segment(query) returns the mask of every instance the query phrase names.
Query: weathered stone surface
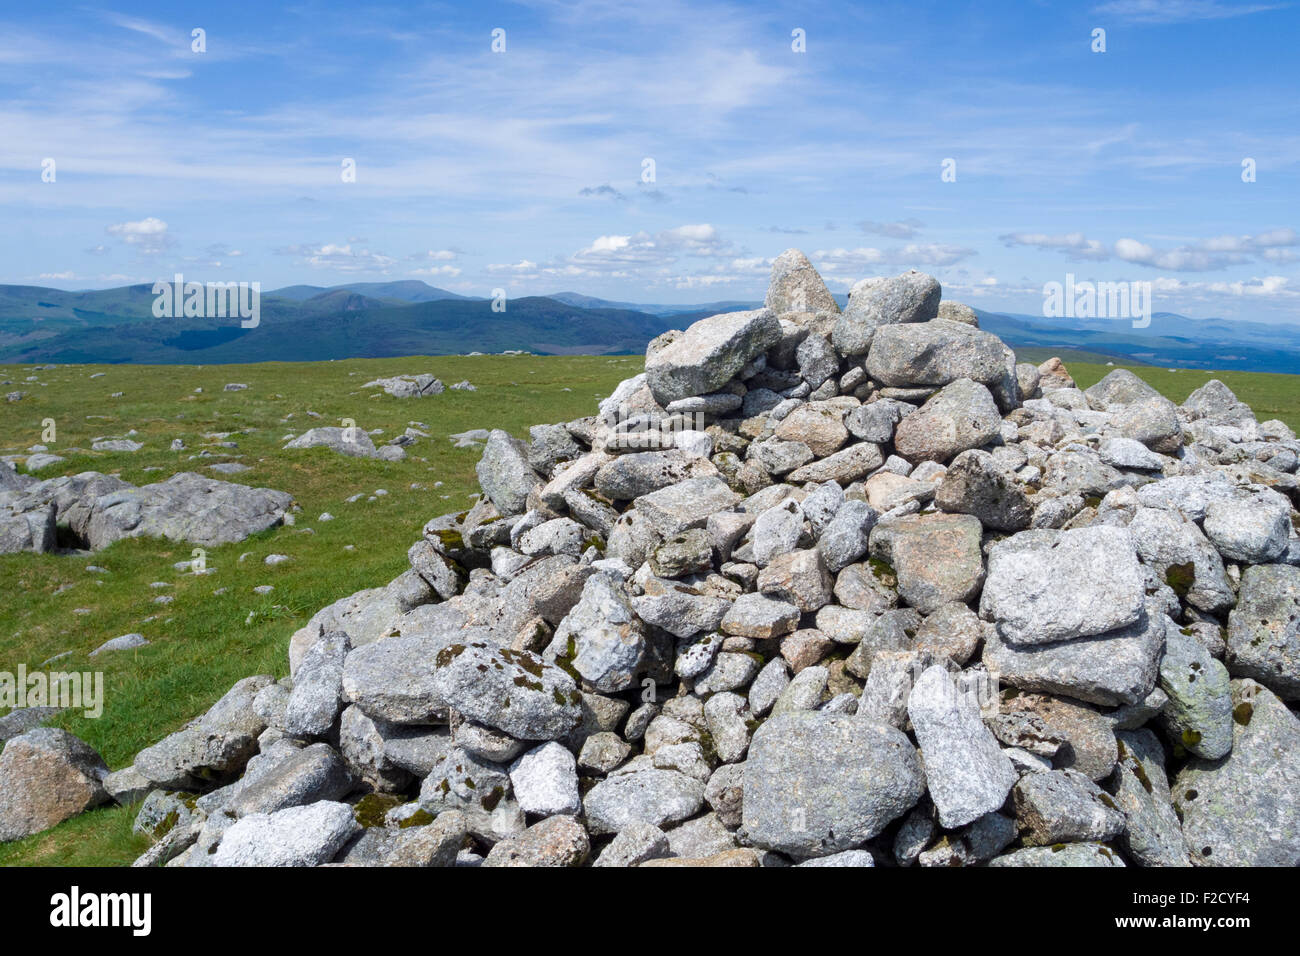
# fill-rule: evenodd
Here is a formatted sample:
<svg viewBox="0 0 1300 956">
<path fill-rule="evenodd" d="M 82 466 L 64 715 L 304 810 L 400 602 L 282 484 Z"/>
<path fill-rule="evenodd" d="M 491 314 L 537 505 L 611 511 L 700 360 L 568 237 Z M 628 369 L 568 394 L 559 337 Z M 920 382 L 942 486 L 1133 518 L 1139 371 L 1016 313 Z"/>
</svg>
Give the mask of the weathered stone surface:
<svg viewBox="0 0 1300 956">
<path fill-rule="evenodd" d="M 991 455 L 981 450 L 971 449 L 960 454 L 952 461 L 936 491 L 935 504 L 942 511 L 974 515 L 987 528 L 1003 531 L 1017 531 L 1028 527 L 1033 514 L 1033 507 L 1026 492 L 1011 476 L 997 468 Z"/>
<path fill-rule="evenodd" d="M 1275 492 L 1265 490 L 1253 495 L 1217 499 L 1207 503 L 1203 525 L 1206 534 L 1225 559 L 1252 564 L 1265 564 L 1273 561 L 1286 552 L 1291 532 L 1290 505 L 1286 498 Z"/>
<path fill-rule="evenodd" d="M 1002 638 L 1010 645 L 1039 644 L 1106 633 L 1136 623 L 1143 611 L 1145 578 L 1128 530 L 1109 526 L 1096 526 L 1059 532 L 1036 530 L 1022 532 L 996 545 L 990 552 L 987 578 L 981 600 L 981 615 L 996 622 Z"/>
<path fill-rule="evenodd" d="M 778 637 L 792 632 L 798 624 L 800 613 L 795 605 L 764 595 L 751 593 L 743 595 L 735 601 L 722 620 L 723 633 L 758 639 Z"/>
<path fill-rule="evenodd" d="M 770 309 L 717 315 L 698 321 L 685 331 L 666 333 L 652 342 L 647 352 L 645 367 L 646 381 L 658 402 L 666 404 L 675 400 L 714 392 L 723 386 L 751 360 L 781 340 L 780 324 Z"/>
<path fill-rule="evenodd" d="M 558 814 L 576 814 L 581 810 L 575 757 L 561 744 L 551 741 L 524 753 L 510 765 L 510 778 L 516 799 L 524 812 L 547 816 Z"/>
<path fill-rule="evenodd" d="M 341 708 L 343 667 L 350 647 L 347 635 L 343 630 L 322 630 L 320 637 L 312 644 L 295 673 L 293 688 L 288 698 L 283 719 L 283 729 L 289 734 L 308 737 L 324 735 L 333 725 Z"/>
<path fill-rule="evenodd" d="M 481 458 L 476 467 L 476 475 L 483 492 L 502 515 L 521 515 L 527 508 L 528 494 L 543 482 L 531 468 L 528 458 L 528 445 L 499 429 L 493 429 L 489 435 Z"/>
<path fill-rule="evenodd" d="M 1223 756 L 1232 748 L 1233 734 L 1232 705 L 1229 674 L 1223 664 L 1213 658 L 1201 643 L 1193 637 L 1184 634 L 1173 625 L 1167 628 L 1165 653 L 1160 665 L 1160 686 L 1169 698 L 1159 718 L 1171 739 L 1196 756 L 1212 761 Z"/>
<path fill-rule="evenodd" d="M 826 312 L 839 313 L 839 308 L 820 276 L 805 255 L 797 249 L 788 249 L 780 254 L 773 262 L 771 276 L 765 301 L 766 308 L 778 315 L 789 312 L 804 313 Z"/>
<path fill-rule="evenodd" d="M 994 858 L 988 865 L 996 867 L 1121 867 L 1126 866 L 1119 854 L 1100 843 L 1074 843 L 1056 845 L 1049 847 L 1028 847 Z"/>
<path fill-rule="evenodd" d="M 716 477 L 719 471 L 705 458 L 689 455 L 677 449 L 667 449 L 662 451 L 644 452 L 620 455 L 605 463 L 594 473 L 594 487 L 598 493 L 611 500 L 630 500 L 690 478 Z"/>
<path fill-rule="evenodd" d="M 889 822 L 907 812 L 924 793 L 924 775 L 915 750 L 904 735 L 894 728 L 851 717 L 799 712 L 772 717 L 759 728 L 752 741 L 744 775 L 743 828 L 752 844 L 800 858 L 828 855 L 852 848 L 879 833 Z"/>
<path fill-rule="evenodd" d="M 980 546 L 981 528 L 978 519 L 967 515 L 935 514 L 900 518 L 888 524 L 888 559 L 897 576 L 899 596 L 913 607 L 927 614 L 952 601 L 970 601 L 978 595 L 984 579 L 983 557 Z M 876 533 L 881 534 L 886 526 L 878 524 Z"/>
<path fill-rule="evenodd" d="M 868 354 L 875 331 L 881 326 L 898 323 L 926 322 L 937 317 L 942 293 L 939 283 L 933 277 L 911 270 L 898 276 L 863 280 L 851 290 L 847 309 L 834 326 L 832 341 L 838 351 L 848 356 Z"/>
<path fill-rule="evenodd" d="M 292 496 L 283 492 L 220 481 L 184 471 L 162 482 L 136 488 L 128 487 L 91 499 L 85 515 L 77 516 L 77 526 L 90 549 L 100 549 L 117 540 L 136 537 L 158 537 L 210 547 L 242 540 L 250 535 L 280 525 L 293 502 Z"/>
<path fill-rule="evenodd" d="M 466 716 L 522 740 L 555 740 L 568 734 L 581 720 L 581 699 L 573 679 L 561 669 L 530 653 L 495 647 L 484 643 L 450 645 L 438 652 L 432 685 L 435 696 Z"/>
<path fill-rule="evenodd" d="M 1128 369 L 1114 369 L 1098 382 L 1084 391 L 1089 407 L 1095 410 L 1104 411 L 1114 405 L 1125 405 L 1159 397 L 1159 392 L 1143 381 Z"/>
<path fill-rule="evenodd" d="M 635 499 L 634 506 L 649 522 L 659 535 L 667 536 L 689 528 L 704 527 L 709 515 L 731 508 L 740 498 L 721 479 L 709 477 L 687 479 Z"/>
<path fill-rule="evenodd" d="M 11 841 L 43 831 L 109 799 L 103 782 L 110 772 L 96 751 L 78 738 L 61 729 L 37 727 L 9 740 L 0 755 L 0 842 Z"/>
<path fill-rule="evenodd" d="M 807 447 L 816 458 L 824 458 L 836 452 L 848 439 L 848 431 L 842 422 L 843 414 L 830 407 L 819 404 L 804 404 L 797 408 L 783 419 L 775 431 L 775 437 L 783 441 L 800 443 Z"/>
<path fill-rule="evenodd" d="M 776 556 L 759 574 L 757 583 L 759 592 L 793 604 L 803 613 L 814 612 L 832 600 L 832 582 L 821 553 L 818 549 L 790 551 Z"/>
<path fill-rule="evenodd" d="M 1015 770 L 1000 749 L 996 740 L 981 721 L 978 703 L 959 691 L 943 665 L 935 665 L 925 670 L 916 681 L 907 702 L 907 709 L 924 762 L 926 782 L 943 827 L 950 829 L 962 826 L 1001 807 L 1017 778 Z"/>
<path fill-rule="evenodd" d="M 868 442 L 860 442 L 842 449 L 819 461 L 811 462 L 796 469 L 786 477 L 790 482 L 798 483 L 835 481 L 843 486 L 861 478 L 883 465 L 883 456 L 878 446 Z"/>
<path fill-rule="evenodd" d="M 1158 577 L 1172 588 L 1178 596 L 1200 610 L 1215 613 L 1232 607 L 1235 598 L 1220 555 L 1194 522 L 1179 511 L 1142 507 L 1138 507 L 1128 527 L 1139 557 L 1145 565 L 1155 571 Z"/>
<path fill-rule="evenodd" d="M 1074 771 L 1052 771 L 1027 775 L 1019 780 L 1012 792 L 1017 824 L 1025 845 L 1037 846 L 1086 841 L 1109 841 L 1119 835 L 1126 827 L 1126 816 L 1115 807 L 1114 800 L 1085 776 Z"/>
<path fill-rule="evenodd" d="M 329 861 L 360 828 L 348 804 L 322 800 L 311 805 L 293 807 L 270 814 L 252 814 L 233 824 L 224 834 L 211 860 L 214 866 L 293 867 L 318 866 Z"/>
<path fill-rule="evenodd" d="M 264 719 L 254 711 L 253 702 L 258 692 L 272 682 L 269 676 L 244 678 L 235 684 L 206 714 L 137 755 L 134 764 L 137 770 L 157 785 L 169 789 L 191 789 L 197 780 L 220 778 L 240 770 L 258 748 L 257 737 L 267 728 Z"/>
<path fill-rule="evenodd" d="M 1005 372 L 1002 343 L 996 336 L 964 324 L 940 318 L 921 323 L 888 325 L 878 329 L 873 337 L 866 365 L 868 376 L 887 387 L 943 386 L 962 378 L 986 384 L 997 382 Z"/>
<path fill-rule="evenodd" d="M 945 463 L 960 452 L 985 445 L 1000 434 L 1001 416 L 989 390 L 983 385 L 968 379 L 958 379 L 940 390 L 919 409 L 901 420 L 895 432 L 894 443 L 899 455 L 914 463 L 929 461 Z"/>
<path fill-rule="evenodd" d="M 318 447 L 324 447 L 343 455 L 351 457 L 377 457 L 378 453 L 370 436 L 365 430 L 355 426 L 349 427 L 324 426 L 310 429 L 287 443 L 284 449 L 304 449 Z"/>
<path fill-rule="evenodd" d="M 576 867 L 585 862 L 590 852 L 590 839 L 583 825 L 571 816 L 552 816 L 531 826 L 521 833 L 497 843 L 487 855 L 482 867 Z"/>
<path fill-rule="evenodd" d="M 1193 863 L 1199 866 L 1296 866 L 1300 861 L 1300 720 L 1266 689 L 1249 679 L 1233 681 L 1234 733 L 1232 752 L 1216 761 L 1193 760 L 1179 772 L 1171 791 L 1174 806 L 1180 810 L 1185 840 Z"/>
<path fill-rule="evenodd" d="M 1007 684 L 1023 690 L 1063 695 L 1106 706 L 1133 704 L 1145 698 L 1156 684 L 1167 631 L 1166 620 L 1162 614 L 1154 611 L 1142 615 L 1135 624 L 1096 636 L 1038 644 L 1010 644 L 994 629 L 987 634 L 983 662 Z"/>
<path fill-rule="evenodd" d="M 1229 616 L 1225 661 L 1231 674 L 1258 680 L 1284 700 L 1291 701 L 1300 700 L 1300 568 L 1284 565 L 1263 565 L 1247 568 L 1243 574 L 1238 604 Z"/>
<path fill-rule="evenodd" d="M 1191 866 L 1179 820 L 1172 805 L 1165 767 L 1165 752 L 1155 734 L 1145 729 L 1117 732 L 1119 759 L 1115 774 L 1116 787 L 1114 800 L 1127 819 L 1125 831 L 1121 836 L 1121 845 L 1134 860 L 1144 866 Z"/>
<path fill-rule="evenodd" d="M 599 783 L 586 794 L 582 804 L 592 834 L 617 833 L 634 824 L 649 824 L 659 827 L 680 822 L 695 815 L 704 802 L 704 783 L 678 771 L 648 768 L 614 775 Z"/>
<path fill-rule="evenodd" d="M 632 685 L 640 672 L 646 651 L 646 640 L 643 628 L 633 609 L 631 601 L 623 587 L 604 575 L 595 575 L 585 582 L 581 599 L 556 629 L 554 645 L 571 657 L 571 665 L 590 688 L 602 693 L 622 691 Z"/>
</svg>

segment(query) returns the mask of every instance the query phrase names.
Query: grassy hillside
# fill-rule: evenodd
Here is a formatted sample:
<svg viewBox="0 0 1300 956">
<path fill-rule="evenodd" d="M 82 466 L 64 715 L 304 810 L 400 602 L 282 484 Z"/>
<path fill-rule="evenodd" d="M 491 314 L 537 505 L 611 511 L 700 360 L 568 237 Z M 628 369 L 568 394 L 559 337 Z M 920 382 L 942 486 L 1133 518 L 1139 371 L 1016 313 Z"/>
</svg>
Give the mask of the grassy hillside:
<svg viewBox="0 0 1300 956">
<path fill-rule="evenodd" d="M 259 326 L 247 330 L 231 319 L 152 319 L 63 330 L 39 339 L 0 336 L 0 361 L 32 363 L 80 363 L 213 364 L 342 359 L 353 356 L 373 357 L 524 350 L 542 354 L 597 354 L 642 353 L 648 340 L 676 325 L 674 317 L 660 318 L 633 311 L 609 309 L 585 310 L 544 298 L 529 297 L 508 301 L 505 312 L 493 312 L 487 300 L 443 300 L 396 305 L 379 304 L 376 299 L 344 293 L 340 303 L 331 292 L 322 301 L 262 298 Z"/>
<path fill-rule="evenodd" d="M 233 480 L 290 491 L 303 507 L 296 524 L 208 552 L 211 575 L 194 577 L 172 569 L 191 555 L 188 546 L 153 540 L 121 541 L 91 557 L 0 554 L 0 670 L 32 669 L 56 654 L 71 651 L 58 668 L 103 670 L 106 684 L 104 715 L 95 721 L 70 713 L 57 722 L 99 749 L 113 769 L 208 707 L 239 678 L 256 673 L 286 674 L 288 637 L 322 606 L 360 589 L 385 584 L 406 567 L 406 550 L 429 517 L 467 507 L 478 486 L 473 472 L 479 451 L 454 448 L 446 436 L 475 427 L 500 427 L 525 437 L 528 425 L 588 415 L 618 381 L 640 370 L 641 357 L 487 356 L 383 359 L 221 366 L 68 366 L 40 372 L 21 366 L 0 366 L 0 377 L 30 393 L 21 403 L 2 406 L 0 450 L 16 455 L 40 440 L 42 419 L 55 418 L 59 437 L 50 450 L 69 459 L 43 476 L 99 469 L 139 485 L 222 460 L 237 460 L 254 467 Z M 0 847 L 0 864 L 125 865 L 144 849 L 130 833 L 131 808 L 103 808 L 28 839 Z M 390 438 L 414 421 L 430 426 L 402 463 L 341 458 L 325 450 L 282 451 L 283 435 L 347 417 Z M 1264 418 L 1277 417 L 1300 430 L 1300 378 L 1232 372 L 1219 375 Z M 468 378 L 479 390 L 404 401 L 360 388 L 371 377 L 429 371 L 448 384 Z M 1132 370 L 1178 402 L 1211 375 L 1134 366 Z M 134 429 L 146 446 L 135 454 L 71 454 L 68 449 Z M 142 633 L 152 645 L 87 661 L 87 653 L 108 639 L 131 632 Z M 1105 365 L 1071 363 L 1072 374 L 1084 388 L 1110 371 Z M 238 449 L 222 450 L 203 435 L 227 431 Z M 268 553 L 288 554 L 292 561 L 272 568 L 262 563 Z M 167 451 L 173 437 L 190 446 L 184 453 Z M 227 382 L 247 383 L 246 391 L 222 392 Z M 216 457 L 190 461 L 189 456 L 205 448 Z M 273 593 L 259 597 L 253 587 L 274 585 Z M 89 563 L 109 569 L 104 575 L 86 572 Z"/>
</svg>

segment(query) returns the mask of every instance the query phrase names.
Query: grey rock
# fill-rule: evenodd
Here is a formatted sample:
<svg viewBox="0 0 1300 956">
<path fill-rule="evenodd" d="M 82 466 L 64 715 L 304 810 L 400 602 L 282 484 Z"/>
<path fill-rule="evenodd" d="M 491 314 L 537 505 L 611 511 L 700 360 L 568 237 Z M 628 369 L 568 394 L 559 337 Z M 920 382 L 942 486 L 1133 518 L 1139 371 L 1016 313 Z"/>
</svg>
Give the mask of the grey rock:
<svg viewBox="0 0 1300 956">
<path fill-rule="evenodd" d="M 464 715 L 522 740 L 553 740 L 567 735 L 581 720 L 581 699 L 573 679 L 561 669 L 526 651 L 514 651 L 477 642 L 451 645 L 438 652 L 433 679 L 433 689 L 436 696 Z"/>
<path fill-rule="evenodd" d="M 295 672 L 293 690 L 289 695 L 285 710 L 283 728 L 287 733 L 297 736 L 320 736 L 326 734 L 333 725 L 341 708 L 343 665 L 350 648 L 347 634 L 340 630 L 322 630 L 321 635 L 311 646 Z"/>
<path fill-rule="evenodd" d="M 743 827 L 749 842 L 799 859 L 828 855 L 850 849 L 880 833 L 887 824 L 912 808 L 924 793 L 924 776 L 915 749 L 899 730 L 853 717 L 801 711 L 772 717 L 756 731 L 745 766 L 743 790 Z"/>
<path fill-rule="evenodd" d="M 266 727 L 264 720 L 255 712 L 253 702 L 257 694 L 273 681 L 269 676 L 255 676 L 239 681 L 201 717 L 138 754 L 134 762 L 136 769 L 155 784 L 168 789 L 191 789 L 199 781 L 219 778 L 239 771 L 257 750 L 259 736 Z"/>
<path fill-rule="evenodd" d="M 1010 645 L 995 629 L 986 634 L 984 663 L 1006 683 L 1022 690 L 1059 694 L 1106 706 L 1134 704 L 1146 698 L 1156 683 L 1167 630 L 1164 615 L 1154 611 L 1142 615 L 1134 624 L 1100 635 L 1045 644 Z"/>
<path fill-rule="evenodd" d="M 1244 569 L 1238 604 L 1229 616 L 1225 660 L 1231 675 L 1257 679 L 1285 701 L 1300 700 L 1300 568 L 1286 565 L 1262 565 Z"/>
<path fill-rule="evenodd" d="M 560 647 L 573 646 L 572 667 L 592 689 L 602 693 L 622 691 L 632 686 L 640 672 L 646 653 L 646 638 L 642 626 L 622 585 L 602 574 L 587 578 L 579 601 L 560 624 L 555 633 L 555 644 Z"/>
<path fill-rule="evenodd" d="M 867 553 L 871 532 L 879 519 L 879 514 L 872 506 L 861 500 L 849 499 L 841 504 L 823 530 L 817 544 L 829 573 L 836 573 L 859 560 Z"/>
<path fill-rule="evenodd" d="M 1235 598 L 1219 553 L 1192 520 L 1178 511 L 1144 507 L 1138 507 L 1128 527 L 1139 557 L 1158 577 L 1173 588 L 1179 597 L 1198 609 L 1215 614 L 1232 606 Z"/>
<path fill-rule="evenodd" d="M 1195 866 L 1296 866 L 1300 861 L 1300 720 L 1273 694 L 1252 680 L 1233 680 L 1234 736 L 1232 751 L 1218 761 L 1193 760 L 1179 772 L 1172 788 L 1173 805 L 1180 810 L 1185 841 Z"/>
<path fill-rule="evenodd" d="M 964 324 L 941 318 L 922 323 L 887 325 L 875 330 L 865 369 L 872 379 L 886 386 L 909 387 L 946 385 L 958 379 L 968 379 L 986 384 L 996 383 L 1005 373 L 1002 343 L 996 336 Z"/>
<path fill-rule="evenodd" d="M 704 783 L 676 770 L 648 768 L 611 776 L 599 783 L 586 794 L 582 804 L 592 834 L 617 833 L 634 824 L 648 824 L 658 827 L 681 822 L 695 815 L 704 802 Z"/>
<path fill-rule="evenodd" d="M 1115 803 L 1126 816 L 1126 827 L 1120 838 L 1123 849 L 1142 866 L 1191 866 L 1179 821 L 1172 804 L 1166 771 L 1164 751 L 1154 733 L 1146 729 L 1118 732 L 1119 759 L 1115 773 Z"/>
<path fill-rule="evenodd" d="M 704 527 L 709 515 L 731 508 L 740 498 L 719 478 L 707 477 L 688 479 L 639 497 L 634 502 L 634 507 L 646 519 L 659 535 L 667 536 L 689 528 Z"/>
<path fill-rule="evenodd" d="M 297 866 L 318 866 L 329 861 L 359 829 L 349 805 L 331 801 L 323 801 L 307 806 L 296 806 L 270 814 L 252 814 L 233 824 L 224 834 L 212 860 L 214 866 Z"/>
<path fill-rule="evenodd" d="M 686 454 L 676 448 L 659 451 L 619 455 L 601 466 L 594 474 L 594 487 L 598 493 L 611 500 L 631 500 L 689 478 L 718 476 L 717 469 L 706 459 Z"/>
<path fill-rule="evenodd" d="M 1037 846 L 1086 841 L 1106 842 L 1117 837 L 1126 827 L 1126 816 L 1115 807 L 1114 800 L 1085 776 L 1074 771 L 1053 771 L 1028 775 L 1020 779 L 1012 792 L 1017 824 L 1025 845 Z"/>
<path fill-rule="evenodd" d="M 349 457 L 376 458 L 378 454 L 372 439 L 364 429 L 354 426 L 346 428 L 330 426 L 311 428 L 284 445 L 285 450 L 296 450 L 323 447 Z"/>
<path fill-rule="evenodd" d="M 1226 755 L 1233 745 L 1232 704 L 1229 673 L 1222 663 L 1214 659 L 1200 642 L 1171 625 L 1167 628 L 1165 653 L 1160 665 L 1160 685 L 1169 699 L 1158 718 L 1171 738 L 1197 757 L 1214 760 Z"/>
<path fill-rule="evenodd" d="M 898 454 L 914 463 L 929 461 L 945 463 L 960 452 L 985 445 L 1000 434 L 1001 416 L 989 390 L 983 385 L 968 379 L 958 379 L 940 390 L 919 409 L 901 420 L 895 432 L 894 441 Z"/>
<path fill-rule="evenodd" d="M 987 578 L 981 599 L 981 616 L 996 621 L 1001 637 L 1011 645 L 1030 645 L 1101 634 L 1134 624 L 1143 613 L 1145 580 L 1131 536 L 1125 528 L 1096 526 L 1057 532 L 1037 529 L 1020 533 L 995 545 L 990 553 Z"/>
<path fill-rule="evenodd" d="M 1029 527 L 1034 508 L 1023 488 L 1009 475 L 997 468 L 991 455 L 981 450 L 971 449 L 958 455 L 951 463 L 938 486 L 935 496 L 935 505 L 945 512 L 975 515 L 985 527 L 1002 531 L 1017 531 Z"/>
<path fill-rule="evenodd" d="M 503 867 L 576 867 L 585 862 L 590 852 L 590 838 L 582 824 L 570 816 L 553 816 L 531 826 L 522 832 L 496 844 L 482 863 L 484 868 Z"/>
<path fill-rule="evenodd" d="M 1265 490 L 1253 495 L 1218 499 L 1207 503 L 1203 525 L 1205 533 L 1225 559 L 1252 564 L 1264 564 L 1274 561 L 1287 551 L 1291 531 L 1290 504 L 1284 496 L 1273 491 Z"/>
<path fill-rule="evenodd" d="M 288 807 L 305 805 L 322 800 L 337 800 L 349 793 L 355 783 L 339 755 L 328 744 L 318 743 L 292 753 L 250 783 L 247 775 L 242 781 L 247 783 L 225 808 L 238 817 L 259 813 L 273 813 Z"/>
<path fill-rule="evenodd" d="M 528 494 L 543 482 L 529 464 L 527 446 L 504 431 L 498 429 L 491 432 L 484 447 L 483 455 L 476 466 L 476 474 L 484 493 L 502 515 L 516 515 L 526 511 Z"/>
<path fill-rule="evenodd" d="M 633 867 L 648 860 L 667 857 L 670 853 L 668 838 L 666 834 L 656 826 L 650 824 L 632 823 L 619 832 L 614 838 L 601 852 L 593 864 L 596 867 Z"/>
<path fill-rule="evenodd" d="M 789 312 L 806 313 L 824 312 L 839 313 L 839 308 L 820 276 L 804 254 L 796 249 L 787 249 L 774 260 L 765 302 L 765 307 L 778 315 Z"/>
<path fill-rule="evenodd" d="M 561 744 L 551 741 L 524 753 L 510 765 L 510 778 L 516 799 L 524 812 L 547 816 L 558 814 L 576 814 L 581 810 L 576 763 L 573 755 Z"/>
<path fill-rule="evenodd" d="M 1121 867 L 1125 865 L 1119 854 L 1100 843 L 1075 843 L 1071 844 L 1060 844 L 1049 847 L 1028 847 L 994 858 L 988 865 L 996 867 Z"/>
<path fill-rule="evenodd" d="M 650 343 L 645 364 L 646 381 L 656 400 L 663 404 L 691 396 L 711 393 L 721 388 L 749 362 L 781 340 L 781 327 L 771 309 L 723 314 L 700 320 L 685 331 L 665 333 Z"/>
<path fill-rule="evenodd" d="M 959 691 L 944 666 L 936 665 L 923 671 L 908 697 L 907 709 L 924 760 L 926 781 L 942 825 L 949 829 L 961 826 L 1001 807 L 1018 776 L 1010 762 L 1002 753 L 996 740 L 981 721 L 978 703 Z"/>
</svg>

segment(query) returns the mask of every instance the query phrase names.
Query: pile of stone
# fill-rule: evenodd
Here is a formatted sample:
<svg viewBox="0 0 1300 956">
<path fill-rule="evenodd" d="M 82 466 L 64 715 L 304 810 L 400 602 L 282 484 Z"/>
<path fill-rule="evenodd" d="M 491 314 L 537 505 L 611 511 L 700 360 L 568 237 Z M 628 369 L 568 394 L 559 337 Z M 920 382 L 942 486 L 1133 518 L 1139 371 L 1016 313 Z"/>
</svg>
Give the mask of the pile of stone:
<svg viewBox="0 0 1300 956">
<path fill-rule="evenodd" d="M 207 547 L 239 541 L 250 535 L 280 525 L 295 502 L 286 492 L 226 482 L 187 472 L 176 474 L 168 480 L 138 487 L 116 477 L 92 471 L 40 481 L 0 465 L 0 554 L 27 551 L 42 553 L 58 550 L 60 529 L 76 546 L 95 551 L 123 538 L 147 536 L 188 542 Z"/>
<path fill-rule="evenodd" d="M 858 282 L 842 312 L 807 259 L 793 249 L 777 259 L 764 310 L 713 316 L 649 344 L 644 373 L 623 383 L 593 418 L 531 428 L 529 442 L 491 431 L 477 471 L 484 495 L 470 511 L 429 520 L 396 580 L 325 607 L 290 641 L 290 678 L 247 677 L 210 710 L 103 781 L 120 802 L 148 796 L 137 825 L 158 838 L 142 865 L 919 865 L 1076 866 L 1297 865 L 1300 855 L 1300 543 L 1294 529 L 1300 442 L 1281 421 L 1261 421 L 1216 380 L 1177 406 L 1122 369 L 1081 390 L 1058 360 L 1028 366 L 920 272 Z"/>
</svg>

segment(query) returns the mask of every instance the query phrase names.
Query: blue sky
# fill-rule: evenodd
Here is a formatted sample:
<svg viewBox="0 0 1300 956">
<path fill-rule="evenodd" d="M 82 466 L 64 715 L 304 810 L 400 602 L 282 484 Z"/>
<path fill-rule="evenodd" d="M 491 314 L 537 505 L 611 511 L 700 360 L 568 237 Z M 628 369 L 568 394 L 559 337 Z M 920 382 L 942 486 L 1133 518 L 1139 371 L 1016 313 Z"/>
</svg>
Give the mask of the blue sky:
<svg viewBox="0 0 1300 956">
<path fill-rule="evenodd" d="M 579 0 L 575 3 L 392 4 L 306 3 L 7 5 L 0 20 L 0 282 L 92 289 L 165 277 L 321 284 L 416 278 L 465 294 L 540 294 L 564 290 L 645 303 L 761 297 L 772 258 L 791 245 L 805 250 L 836 292 L 862 277 L 918 268 L 939 276 L 947 296 L 989 309 L 1039 312 L 1043 283 L 1066 278 L 1153 282 L 1156 310 L 1267 321 L 1300 322 L 1300 3 L 1206 0 L 741 4 Z M 1106 53 L 1091 51 L 1093 29 L 1106 30 Z M 206 31 L 206 53 L 191 50 L 193 29 Z M 1242 182 L 1242 159 L 1255 160 L 1256 182 Z M 505 29 L 505 53 L 491 51 L 493 29 Z M 343 182 L 343 160 L 356 160 L 356 182 Z M 791 49 L 794 29 L 805 31 L 806 53 Z M 944 160 L 955 160 L 956 182 L 941 180 Z M 54 159 L 54 182 L 42 182 L 43 160 Z M 654 182 L 641 181 L 646 158 L 654 160 Z"/>
</svg>

